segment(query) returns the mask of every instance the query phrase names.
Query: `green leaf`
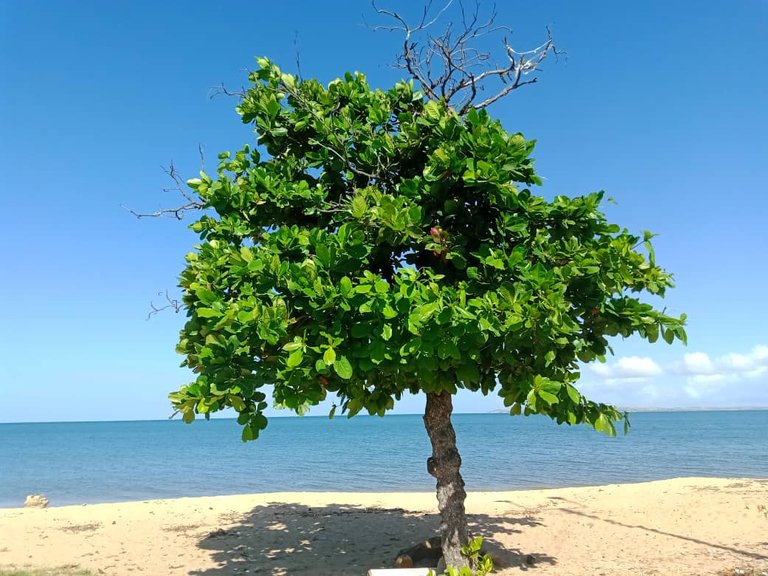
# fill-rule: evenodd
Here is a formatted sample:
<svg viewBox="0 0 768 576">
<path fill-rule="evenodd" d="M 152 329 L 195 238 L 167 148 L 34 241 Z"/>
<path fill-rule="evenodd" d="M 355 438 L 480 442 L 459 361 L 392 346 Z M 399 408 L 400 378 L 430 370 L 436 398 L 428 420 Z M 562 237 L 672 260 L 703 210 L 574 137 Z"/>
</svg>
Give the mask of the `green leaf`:
<svg viewBox="0 0 768 576">
<path fill-rule="evenodd" d="M 336 359 L 336 353 L 334 349 L 329 347 L 326 350 L 323 356 L 323 360 L 327 366 L 333 365 Z"/>
<path fill-rule="evenodd" d="M 453 358 L 457 359 L 457 360 L 461 358 L 461 354 L 455 342 L 451 340 L 444 340 L 439 343 L 437 348 L 438 356 L 442 359 Z"/>
<path fill-rule="evenodd" d="M 268 423 L 267 419 L 263 414 L 257 413 L 252 417 L 251 421 L 253 426 L 258 430 L 262 430 L 266 428 Z"/>
<path fill-rule="evenodd" d="M 367 204 L 364 198 L 359 195 L 356 195 L 352 198 L 350 206 L 351 208 L 351 213 L 354 218 L 358 219 L 362 218 L 365 214 L 367 210 Z"/>
<path fill-rule="evenodd" d="M 286 364 L 289 368 L 294 368 L 301 364 L 303 357 L 303 351 L 300 349 L 296 349 L 289 355 Z"/>
<path fill-rule="evenodd" d="M 341 293 L 344 297 L 348 297 L 351 293 L 353 288 L 352 282 L 349 277 L 343 276 L 339 283 L 339 288 Z"/>
<path fill-rule="evenodd" d="M 616 434 L 614 425 L 606 415 L 601 413 L 597 418 L 594 423 L 594 428 L 598 431 L 604 433 L 609 436 L 615 436 Z"/>
<path fill-rule="evenodd" d="M 394 318 L 398 315 L 395 309 L 393 308 L 388 304 L 383 308 L 382 312 L 382 316 L 383 315 L 385 319 L 390 319 Z"/>
<path fill-rule="evenodd" d="M 245 425 L 242 430 L 241 437 L 243 442 L 251 441 L 256 439 L 257 435 L 253 428 L 249 425 Z"/>
<path fill-rule="evenodd" d="M 199 287 L 194 291 L 199 300 L 204 304 L 208 305 L 212 304 L 218 300 L 217 296 L 210 290 L 203 287 Z"/>
<path fill-rule="evenodd" d="M 386 324 L 385 324 L 382 329 L 382 338 L 384 341 L 388 341 L 391 339 L 392 335 L 392 329 L 390 325 Z"/>
<path fill-rule="evenodd" d="M 333 366 L 333 367 L 338 376 L 344 380 L 348 380 L 352 377 L 353 373 L 352 367 L 348 359 L 344 355 L 338 356 Z"/>
<path fill-rule="evenodd" d="M 433 100 L 429 100 L 424 106 L 423 111 L 424 115 L 432 120 L 438 120 L 441 115 L 441 105 L 437 102 Z"/>
<path fill-rule="evenodd" d="M 205 318 L 217 318 L 223 315 L 220 311 L 210 308 L 198 308 L 195 312 L 198 317 Z"/>
<path fill-rule="evenodd" d="M 485 262 L 487 265 L 500 270 L 505 270 L 505 264 L 503 260 L 494 256 L 486 258 Z"/>
<path fill-rule="evenodd" d="M 465 362 L 458 366 L 456 370 L 456 375 L 460 381 L 466 384 L 477 383 L 480 379 L 480 374 L 476 363 Z"/>
<path fill-rule="evenodd" d="M 252 262 L 253 258 L 253 254 L 250 248 L 244 246 L 240 248 L 240 252 L 241 256 L 246 263 Z"/>
<path fill-rule="evenodd" d="M 453 264 L 456 268 L 460 269 L 464 269 L 467 263 L 466 258 L 462 255 L 458 253 L 449 253 L 448 258 Z"/>
<path fill-rule="evenodd" d="M 579 404 L 581 400 L 581 397 L 577 390 L 570 384 L 566 384 L 566 391 L 569 397 L 574 404 Z"/>
<path fill-rule="evenodd" d="M 356 338 L 364 338 L 368 337 L 371 333 L 371 326 L 369 322 L 359 322 L 351 326 L 350 332 L 351 335 Z"/>
<path fill-rule="evenodd" d="M 231 405 L 236 411 L 241 412 L 246 409 L 246 405 L 244 401 L 239 397 L 231 394 L 228 398 Z"/>
<path fill-rule="evenodd" d="M 438 302 L 433 302 L 416 307 L 411 314 L 409 318 L 410 320 L 418 323 L 422 323 L 426 321 L 433 316 L 436 311 L 438 307 Z"/>
<path fill-rule="evenodd" d="M 540 390 L 537 392 L 537 396 L 549 405 L 555 404 L 559 402 L 559 398 L 555 395 L 551 393 L 544 390 Z"/>
</svg>

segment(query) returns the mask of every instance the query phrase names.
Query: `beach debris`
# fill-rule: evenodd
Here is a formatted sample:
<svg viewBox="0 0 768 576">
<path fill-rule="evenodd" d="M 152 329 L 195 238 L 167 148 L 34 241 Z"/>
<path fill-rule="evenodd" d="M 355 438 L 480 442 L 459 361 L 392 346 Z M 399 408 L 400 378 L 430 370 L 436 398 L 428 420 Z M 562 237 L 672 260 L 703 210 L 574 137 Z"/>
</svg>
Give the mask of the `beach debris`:
<svg viewBox="0 0 768 576">
<path fill-rule="evenodd" d="M 25 498 L 24 507 L 31 508 L 45 508 L 49 505 L 49 500 L 45 496 L 41 494 L 37 494 L 33 495 L 29 495 Z"/>
<path fill-rule="evenodd" d="M 220 528 L 210 532 L 206 537 L 207 538 L 215 538 L 225 536 L 229 533 L 225 530 Z"/>
<path fill-rule="evenodd" d="M 418 566 L 429 566 L 434 567 L 442 556 L 441 543 L 441 538 L 437 536 L 405 549 L 401 550 L 395 560 L 394 565 L 397 568 L 412 568 Z"/>
</svg>

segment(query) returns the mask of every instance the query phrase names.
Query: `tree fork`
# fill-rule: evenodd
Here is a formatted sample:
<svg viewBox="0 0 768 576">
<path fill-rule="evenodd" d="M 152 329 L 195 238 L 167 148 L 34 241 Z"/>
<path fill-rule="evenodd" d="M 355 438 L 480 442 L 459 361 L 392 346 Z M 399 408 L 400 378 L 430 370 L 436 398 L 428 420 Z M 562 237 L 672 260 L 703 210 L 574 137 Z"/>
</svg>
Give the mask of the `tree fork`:
<svg viewBox="0 0 768 576">
<path fill-rule="evenodd" d="M 440 528 L 443 555 L 446 565 L 458 568 L 469 565 L 469 561 L 461 552 L 461 548 L 469 541 L 469 536 L 465 508 L 466 493 L 464 488 L 465 484 L 460 473 L 461 458 L 457 449 L 455 432 L 451 422 L 452 404 L 452 395 L 445 391 L 438 393 L 428 393 L 424 418 L 425 425 L 432 447 L 432 455 L 427 461 L 428 472 L 437 479 L 437 497 L 441 520 Z"/>
</svg>

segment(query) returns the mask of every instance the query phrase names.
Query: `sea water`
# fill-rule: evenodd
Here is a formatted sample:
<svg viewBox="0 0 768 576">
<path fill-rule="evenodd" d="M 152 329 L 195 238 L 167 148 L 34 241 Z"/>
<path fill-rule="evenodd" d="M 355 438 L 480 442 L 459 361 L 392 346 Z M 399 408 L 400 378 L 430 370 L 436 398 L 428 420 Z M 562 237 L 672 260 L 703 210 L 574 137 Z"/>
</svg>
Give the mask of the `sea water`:
<svg viewBox="0 0 768 576">
<path fill-rule="evenodd" d="M 172 421 L 0 424 L 0 507 L 21 506 L 27 494 L 44 493 L 54 505 L 281 491 L 399 491 L 434 490 L 434 479 L 427 472 L 425 462 L 431 451 L 420 415 L 389 415 L 383 418 L 359 416 L 352 419 L 319 417 L 274 418 L 256 442 L 241 443 L 239 425 L 233 420 L 198 421 L 190 425 Z M 632 414 L 630 434 L 609 438 L 585 427 L 559 426 L 544 417 L 511 417 L 505 414 L 458 414 L 453 417 L 468 491 L 625 483 L 688 476 L 768 477 L 768 411 L 699 411 Z"/>
</svg>

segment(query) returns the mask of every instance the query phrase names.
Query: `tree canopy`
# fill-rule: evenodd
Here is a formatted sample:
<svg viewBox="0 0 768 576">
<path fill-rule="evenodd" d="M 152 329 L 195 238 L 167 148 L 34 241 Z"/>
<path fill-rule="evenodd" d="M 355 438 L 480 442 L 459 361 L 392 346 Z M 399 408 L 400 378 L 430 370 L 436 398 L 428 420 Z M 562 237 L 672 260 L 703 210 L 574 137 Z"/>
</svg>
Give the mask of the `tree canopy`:
<svg viewBox="0 0 768 576">
<path fill-rule="evenodd" d="M 254 125 L 258 146 L 220 155 L 217 173 L 188 181 L 207 210 L 191 227 L 202 238 L 180 278 L 188 317 L 178 348 L 198 377 L 170 397 L 186 421 L 230 406 L 238 412 L 244 440 L 256 438 L 267 423 L 265 386 L 271 386 L 275 403 L 299 412 L 335 393 L 340 411 L 351 416 L 363 410 L 383 416 L 406 393 L 455 393 L 458 388 L 500 395 L 512 413 L 545 414 L 564 424 L 586 423 L 610 434 L 623 415 L 614 407 L 588 400 L 576 388 L 581 363 L 605 359 L 611 337 L 638 334 L 650 341 L 684 339 L 683 318 L 670 316 L 638 298 L 641 291 L 662 297 L 672 278 L 656 264 L 649 232 L 639 236 L 608 222 L 600 209 L 603 193 L 547 199 L 530 191 L 540 183 L 531 158 L 535 143 L 506 130 L 483 109 L 460 114 L 444 101 L 429 100 L 409 82 L 400 82 L 387 91 L 371 89 L 362 73 L 347 74 L 325 86 L 315 80 L 300 80 L 262 57 L 237 108 L 243 122 Z"/>
</svg>

